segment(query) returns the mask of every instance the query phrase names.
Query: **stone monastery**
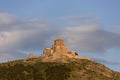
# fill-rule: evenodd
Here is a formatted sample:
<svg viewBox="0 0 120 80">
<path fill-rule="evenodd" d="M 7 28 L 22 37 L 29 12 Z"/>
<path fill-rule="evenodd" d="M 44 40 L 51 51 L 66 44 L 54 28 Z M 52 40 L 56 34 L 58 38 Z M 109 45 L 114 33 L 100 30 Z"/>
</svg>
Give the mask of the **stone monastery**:
<svg viewBox="0 0 120 80">
<path fill-rule="evenodd" d="M 46 48 L 43 52 L 42 56 L 41 57 L 45 60 L 52 60 L 66 58 L 71 58 L 82 59 L 86 59 L 90 60 L 90 58 L 87 58 L 79 56 L 78 55 L 75 51 L 69 51 L 67 47 L 66 45 L 65 47 L 64 41 L 60 38 L 59 38 L 55 40 L 54 43 L 51 48 Z M 30 54 L 30 57 L 28 58 L 34 58 L 34 56 L 31 52 Z"/>
<path fill-rule="evenodd" d="M 69 56 L 70 57 L 74 57 L 78 54 L 76 52 L 72 51 L 68 51 L 67 47 L 64 45 L 64 41 L 60 38 L 59 38 L 54 41 L 54 45 L 52 45 L 52 48 L 47 48 L 43 51 L 43 55 L 46 56 L 50 56 L 61 57 L 63 55 Z"/>
</svg>

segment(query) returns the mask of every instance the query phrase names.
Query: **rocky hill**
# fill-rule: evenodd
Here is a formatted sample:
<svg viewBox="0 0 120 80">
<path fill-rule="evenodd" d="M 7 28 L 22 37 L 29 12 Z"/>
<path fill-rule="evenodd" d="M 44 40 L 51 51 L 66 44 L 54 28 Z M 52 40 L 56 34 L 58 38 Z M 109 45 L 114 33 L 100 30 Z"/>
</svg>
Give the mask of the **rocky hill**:
<svg viewBox="0 0 120 80">
<path fill-rule="evenodd" d="M 4 63 L 0 64 L 0 80 L 120 80 L 120 73 L 116 72 L 113 71 L 101 64 L 94 62 L 91 61 L 86 59 L 73 59 L 75 60 L 68 59 L 66 60 L 70 63 L 56 62 L 42 62 L 40 58 L 36 58 L 32 59 L 27 59 L 15 61 Z"/>
<path fill-rule="evenodd" d="M 30 54 L 30 55 L 29 59 L 18 60 L 5 63 L 1 63 L 0 66 L 0 80 L 120 80 L 120 73 L 118 72 L 113 71 L 103 65 L 92 61 L 92 59 L 88 58 L 86 58 L 79 56 L 78 55 L 75 51 L 69 51 L 65 45 L 62 39 L 56 39 L 54 43 L 54 45 L 52 45 L 52 48 L 47 48 L 43 51 L 43 55 L 39 56 L 40 57 L 35 57 L 34 54 Z"/>
</svg>

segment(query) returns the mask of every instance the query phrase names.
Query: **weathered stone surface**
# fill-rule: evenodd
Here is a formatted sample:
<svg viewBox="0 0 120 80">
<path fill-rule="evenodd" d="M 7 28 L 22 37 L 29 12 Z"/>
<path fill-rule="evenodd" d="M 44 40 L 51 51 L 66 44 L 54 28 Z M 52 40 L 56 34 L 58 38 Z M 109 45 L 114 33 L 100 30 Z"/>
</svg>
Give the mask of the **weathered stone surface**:
<svg viewBox="0 0 120 80">
<path fill-rule="evenodd" d="M 54 52 L 52 53 L 57 54 L 64 54 L 68 52 L 66 51 L 68 51 L 66 46 L 64 45 L 64 41 L 61 39 L 59 38 L 54 41 L 54 46 L 53 44 L 52 48 Z"/>
<path fill-rule="evenodd" d="M 52 55 L 50 56 L 55 55 L 57 56 L 58 55 L 59 56 L 67 53 L 68 52 L 67 48 L 64 44 L 64 41 L 61 39 L 59 38 L 54 41 L 54 45 L 52 45 L 52 48 L 46 48 L 43 53 L 43 54 L 47 56 L 48 55 Z"/>
<path fill-rule="evenodd" d="M 44 55 L 48 55 L 49 56 L 53 54 L 53 50 L 50 48 L 46 48 L 43 52 Z"/>
<path fill-rule="evenodd" d="M 30 59 L 35 58 L 34 54 L 32 53 L 30 53 L 29 57 Z"/>
<path fill-rule="evenodd" d="M 44 62 L 60 62 L 58 61 L 63 62 L 68 62 L 68 60 L 69 60 L 72 59 L 70 60 L 79 59 L 85 59 L 92 60 L 89 58 L 87 58 L 79 56 L 78 55 L 75 51 L 69 51 L 67 47 L 64 43 L 64 41 L 60 38 L 59 38 L 55 40 L 54 43 L 51 48 L 47 48 L 42 52 L 44 53 L 40 56 L 40 60 Z M 35 58 L 34 54 L 30 53 L 29 59 L 30 58 L 31 59 Z"/>
<path fill-rule="evenodd" d="M 52 44 L 52 48 L 46 48 L 43 52 L 43 56 L 47 56 L 45 58 L 46 60 L 49 59 L 47 60 L 52 59 L 50 60 L 57 59 L 61 59 L 61 61 L 64 57 L 65 59 L 65 56 L 71 58 L 75 58 L 84 59 L 88 59 L 90 58 L 86 58 L 78 56 L 75 51 L 68 51 L 68 49 L 66 45 L 65 47 L 64 41 L 60 38 L 59 38 L 55 40 L 53 46 Z"/>
</svg>

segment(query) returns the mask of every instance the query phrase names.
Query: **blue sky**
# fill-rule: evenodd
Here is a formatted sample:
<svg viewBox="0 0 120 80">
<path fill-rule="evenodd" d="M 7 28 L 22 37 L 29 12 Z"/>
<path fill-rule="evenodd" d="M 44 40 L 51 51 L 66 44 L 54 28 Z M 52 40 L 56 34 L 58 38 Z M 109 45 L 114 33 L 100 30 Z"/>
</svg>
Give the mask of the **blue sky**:
<svg viewBox="0 0 120 80">
<path fill-rule="evenodd" d="M 58 37 L 62 37 L 65 41 L 66 45 L 68 45 L 70 50 L 76 50 L 79 54 L 83 56 L 90 57 L 112 69 L 116 71 L 120 71 L 120 58 L 119 60 L 120 54 L 120 18 L 119 14 L 120 14 L 119 6 L 120 1 L 118 0 L 86 0 L 18 0 L 10 0 L 12 1 L 4 0 L 0 1 L 0 62 L 4 61 L 21 58 L 28 57 L 29 53 L 29 52 L 33 52 L 36 56 L 37 55 L 41 54 L 44 48 L 49 47 L 52 45 L 54 39 Z"/>
</svg>

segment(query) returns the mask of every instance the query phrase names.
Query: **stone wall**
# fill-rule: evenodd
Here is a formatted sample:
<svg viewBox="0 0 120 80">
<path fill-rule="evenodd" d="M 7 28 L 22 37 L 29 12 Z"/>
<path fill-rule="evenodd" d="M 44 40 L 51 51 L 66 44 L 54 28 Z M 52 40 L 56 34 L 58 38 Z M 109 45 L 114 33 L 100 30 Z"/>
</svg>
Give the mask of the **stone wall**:
<svg viewBox="0 0 120 80">
<path fill-rule="evenodd" d="M 30 53 L 29 57 L 30 59 L 35 58 L 34 54 L 32 53 Z"/>
<path fill-rule="evenodd" d="M 68 51 L 68 49 L 66 45 L 65 47 L 64 41 L 61 39 L 59 38 L 55 40 L 53 46 L 52 44 L 52 48 L 47 48 L 43 51 L 43 55 L 47 56 L 52 55 L 50 56 L 55 55 L 57 57 L 61 55 L 72 56 L 70 57 L 74 56 L 72 57 L 76 56 L 74 51 Z"/>
</svg>

